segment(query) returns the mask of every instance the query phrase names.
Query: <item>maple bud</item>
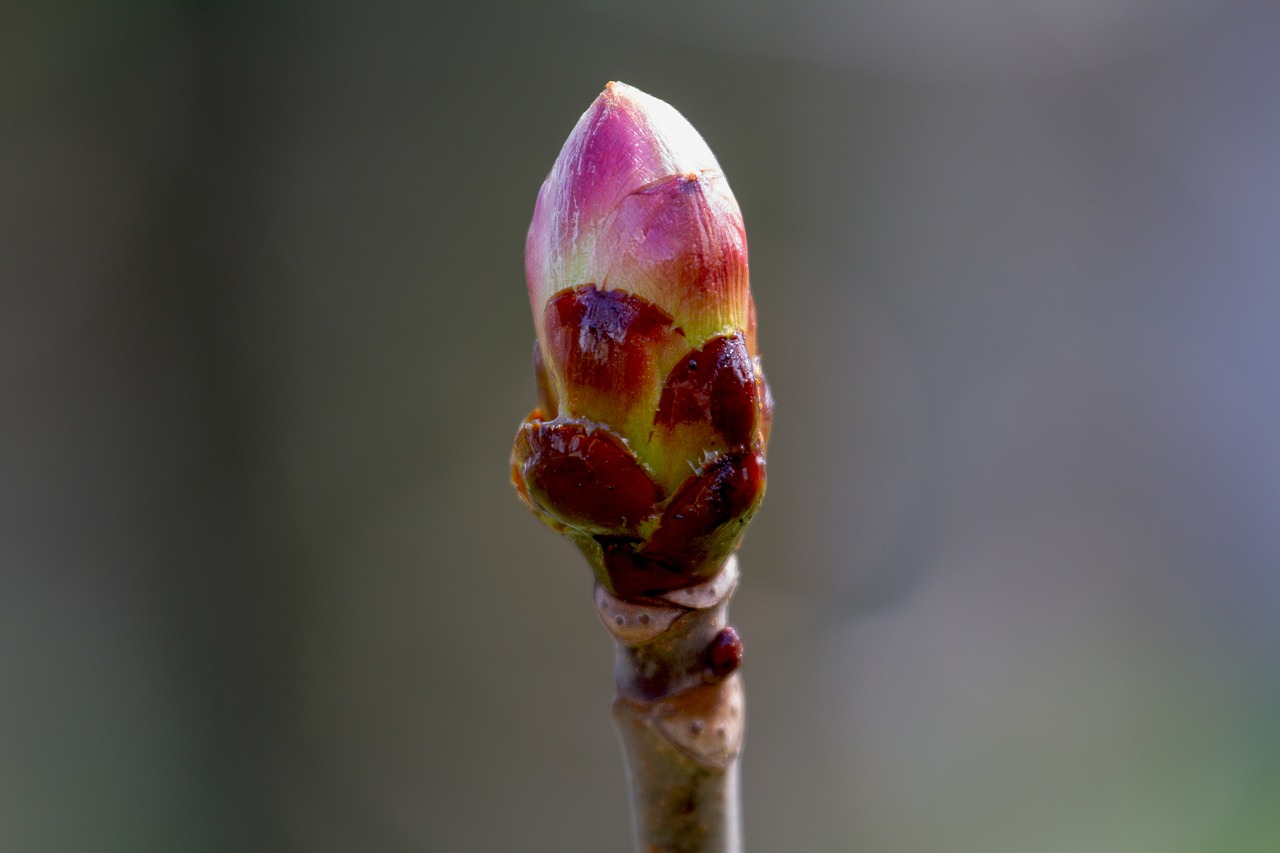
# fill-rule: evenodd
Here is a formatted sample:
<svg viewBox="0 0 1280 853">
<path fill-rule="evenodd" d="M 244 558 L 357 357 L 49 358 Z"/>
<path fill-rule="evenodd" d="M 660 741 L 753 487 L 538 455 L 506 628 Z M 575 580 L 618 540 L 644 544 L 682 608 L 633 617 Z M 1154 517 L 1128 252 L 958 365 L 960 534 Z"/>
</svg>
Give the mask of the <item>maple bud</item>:
<svg viewBox="0 0 1280 853">
<path fill-rule="evenodd" d="M 526 275 L 537 335 L 535 358 L 540 403 L 518 431 L 512 458 L 513 480 L 521 497 L 547 524 L 571 536 L 585 553 L 602 583 L 618 595 L 631 596 L 683 588 L 715 574 L 738 544 L 765 491 L 764 451 L 771 419 L 771 402 L 756 349 L 754 309 L 748 283 L 747 247 L 741 213 L 713 154 L 694 128 L 673 107 L 628 85 L 612 82 L 579 120 L 540 190 L 526 245 Z"/>
</svg>

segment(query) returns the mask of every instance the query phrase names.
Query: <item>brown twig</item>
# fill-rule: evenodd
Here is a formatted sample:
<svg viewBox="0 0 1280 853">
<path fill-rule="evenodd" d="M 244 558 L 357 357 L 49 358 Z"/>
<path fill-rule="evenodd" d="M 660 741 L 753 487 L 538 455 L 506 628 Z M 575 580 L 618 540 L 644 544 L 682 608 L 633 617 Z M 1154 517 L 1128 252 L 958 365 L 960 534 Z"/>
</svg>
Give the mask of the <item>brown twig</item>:
<svg viewBox="0 0 1280 853">
<path fill-rule="evenodd" d="M 727 622 L 727 608 L 738 579 L 737 557 L 730 556 L 719 574 L 695 586 L 656 596 L 621 599 L 597 583 L 594 600 L 601 620 L 617 640 L 616 693 L 613 708 L 630 771 L 638 849 L 648 853 L 741 853 L 741 832 L 738 796 L 738 757 L 744 729 L 743 689 L 737 670 L 742 660 L 742 644 Z"/>
</svg>

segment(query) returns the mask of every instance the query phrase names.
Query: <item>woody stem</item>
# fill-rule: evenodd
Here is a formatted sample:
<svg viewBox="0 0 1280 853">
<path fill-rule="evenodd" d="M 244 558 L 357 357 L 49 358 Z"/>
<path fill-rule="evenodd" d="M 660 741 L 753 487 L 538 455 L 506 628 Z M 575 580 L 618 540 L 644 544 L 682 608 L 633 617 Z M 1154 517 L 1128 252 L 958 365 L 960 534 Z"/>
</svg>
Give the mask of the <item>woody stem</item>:
<svg viewBox="0 0 1280 853">
<path fill-rule="evenodd" d="M 612 710 L 622 739 L 630 775 L 638 850 L 647 853 L 742 853 L 737 760 L 743 733 L 743 691 L 737 669 L 741 661 L 741 644 L 735 631 L 727 625 L 727 607 L 738 578 L 737 556 L 731 556 L 717 575 L 697 585 L 658 596 L 623 599 L 596 585 L 595 602 L 600 617 L 617 641 L 616 694 Z"/>
</svg>

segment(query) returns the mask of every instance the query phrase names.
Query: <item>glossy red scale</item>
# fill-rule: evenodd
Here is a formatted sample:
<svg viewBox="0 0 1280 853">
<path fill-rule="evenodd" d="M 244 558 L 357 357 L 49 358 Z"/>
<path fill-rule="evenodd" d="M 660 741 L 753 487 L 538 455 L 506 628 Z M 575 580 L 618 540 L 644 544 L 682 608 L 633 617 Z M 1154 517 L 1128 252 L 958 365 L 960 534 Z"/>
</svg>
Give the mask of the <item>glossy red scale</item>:
<svg viewBox="0 0 1280 853">
<path fill-rule="evenodd" d="M 619 439 L 606 429 L 597 427 L 593 429 L 579 423 L 550 423 L 530 422 L 525 425 L 517 439 L 515 461 L 522 475 L 527 493 L 538 506 L 565 523 L 582 528 L 612 531 L 634 530 L 641 521 L 653 512 L 655 503 L 661 499 L 659 488 Z"/>
<path fill-rule="evenodd" d="M 585 387 L 632 399 L 652 383 L 653 351 L 673 336 L 683 334 L 672 328 L 672 318 L 654 304 L 640 297 L 618 290 L 601 290 L 592 283 L 559 293 L 547 303 L 544 316 L 548 342 L 547 356 L 561 368 L 568 388 Z"/>
<path fill-rule="evenodd" d="M 709 422 L 729 447 L 748 443 L 756 431 L 760 402 L 753 366 L 742 337 L 735 335 L 731 337 L 719 336 L 708 341 L 701 349 L 691 352 L 671 371 L 665 383 L 654 422 L 658 425 L 673 429 L 676 425 Z"/>
<path fill-rule="evenodd" d="M 611 591 L 616 595 L 625 598 L 647 595 L 656 595 L 689 586 L 700 580 L 676 566 L 647 557 L 643 553 L 644 541 L 633 537 L 601 535 L 594 538 L 600 547 L 603 566 Z"/>
<path fill-rule="evenodd" d="M 694 572 L 707 557 L 713 545 L 736 539 L 736 531 L 721 529 L 728 525 L 742 526 L 763 494 L 765 481 L 764 456 L 754 449 L 728 453 L 712 463 L 700 474 L 688 479 L 672 499 L 643 554 L 667 564 L 685 567 Z"/>
<path fill-rule="evenodd" d="M 714 463 L 702 474 L 690 478 L 669 505 L 657 530 L 647 543 L 634 536 L 599 535 L 594 538 L 601 549 L 601 559 L 611 590 L 622 597 L 659 594 L 692 585 L 705 578 L 705 572 L 719 567 L 707 564 L 713 548 L 720 547 L 725 552 L 714 556 L 727 557 L 736 541 L 739 530 L 758 501 L 764 486 L 764 461 L 760 453 L 744 451 L 727 455 Z"/>
</svg>

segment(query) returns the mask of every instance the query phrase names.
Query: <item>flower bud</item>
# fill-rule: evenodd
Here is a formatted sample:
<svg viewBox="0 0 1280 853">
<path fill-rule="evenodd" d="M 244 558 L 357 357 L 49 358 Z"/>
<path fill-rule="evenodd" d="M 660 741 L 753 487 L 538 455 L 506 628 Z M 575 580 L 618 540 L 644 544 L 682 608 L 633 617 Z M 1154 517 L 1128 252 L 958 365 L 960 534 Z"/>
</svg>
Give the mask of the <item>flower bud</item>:
<svg viewBox="0 0 1280 853">
<path fill-rule="evenodd" d="M 715 573 L 737 545 L 765 490 L 764 450 L 771 418 L 771 402 L 756 350 L 754 309 L 748 285 L 747 247 L 741 213 L 713 154 L 692 126 L 671 106 L 624 84 L 611 82 L 575 126 L 540 191 L 526 245 L 526 271 L 537 336 L 535 358 L 540 404 L 519 429 L 513 454 L 513 480 L 521 497 L 551 526 L 570 535 L 585 552 L 602 583 L 621 596 L 681 589 Z"/>
</svg>

